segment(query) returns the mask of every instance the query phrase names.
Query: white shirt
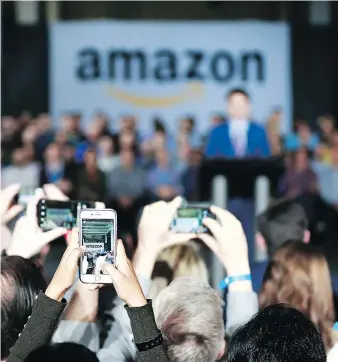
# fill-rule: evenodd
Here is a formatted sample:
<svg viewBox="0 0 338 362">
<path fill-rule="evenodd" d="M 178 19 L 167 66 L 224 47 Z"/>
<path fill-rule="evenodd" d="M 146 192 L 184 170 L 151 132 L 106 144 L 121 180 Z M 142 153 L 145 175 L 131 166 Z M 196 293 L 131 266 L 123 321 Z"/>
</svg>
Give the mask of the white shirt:
<svg viewBox="0 0 338 362">
<path fill-rule="evenodd" d="M 229 131 L 230 137 L 235 149 L 236 156 L 244 156 L 247 146 L 247 134 L 249 127 L 249 121 L 247 120 L 230 120 L 229 123 Z"/>
</svg>

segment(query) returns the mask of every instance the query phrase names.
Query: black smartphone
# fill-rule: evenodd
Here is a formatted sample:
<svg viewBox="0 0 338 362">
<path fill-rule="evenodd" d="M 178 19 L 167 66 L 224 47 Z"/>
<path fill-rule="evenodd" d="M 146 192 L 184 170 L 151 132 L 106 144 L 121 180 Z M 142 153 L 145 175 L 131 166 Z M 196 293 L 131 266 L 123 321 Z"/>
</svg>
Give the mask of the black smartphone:
<svg viewBox="0 0 338 362">
<path fill-rule="evenodd" d="M 170 226 L 170 230 L 177 233 L 206 233 L 210 231 L 203 225 L 203 218 L 211 218 L 216 219 L 215 215 L 212 214 L 209 208 L 205 208 L 188 206 L 187 207 L 179 208 L 176 213 L 174 217 Z"/>
<path fill-rule="evenodd" d="M 53 229 L 57 227 L 63 227 L 70 230 L 77 225 L 78 216 L 80 209 L 91 208 L 95 208 L 99 205 L 104 207 L 103 203 L 90 202 L 69 200 L 70 201 L 60 201 L 43 199 L 39 201 L 37 209 L 38 224 L 40 228 L 44 231 L 48 231 Z"/>
<path fill-rule="evenodd" d="M 40 193 L 43 194 L 43 190 L 40 188 L 25 187 L 21 187 L 19 191 L 19 192 L 14 199 L 15 204 L 18 204 L 23 206 L 26 207 L 29 202 L 32 198 L 34 196 Z"/>
</svg>

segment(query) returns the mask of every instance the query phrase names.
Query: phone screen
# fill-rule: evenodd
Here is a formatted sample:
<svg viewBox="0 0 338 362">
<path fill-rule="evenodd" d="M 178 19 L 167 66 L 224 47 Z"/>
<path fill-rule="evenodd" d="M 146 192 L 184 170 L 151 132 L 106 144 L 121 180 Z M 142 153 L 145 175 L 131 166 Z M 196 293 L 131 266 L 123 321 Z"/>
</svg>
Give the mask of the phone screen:
<svg viewBox="0 0 338 362">
<path fill-rule="evenodd" d="M 81 270 L 81 274 L 90 275 L 108 274 L 102 270 L 103 263 L 108 262 L 115 265 L 115 240 L 114 219 L 84 219 L 81 220 L 82 240 L 82 244 L 87 248 L 82 256 Z"/>
<path fill-rule="evenodd" d="M 170 229 L 175 232 L 180 233 L 204 233 L 208 231 L 206 227 L 203 224 L 203 219 L 207 217 L 213 217 L 208 209 L 196 208 L 192 208 L 186 207 L 188 208 L 182 208 L 178 209 L 176 214 L 172 222 Z"/>
<path fill-rule="evenodd" d="M 57 227 L 62 227 L 66 228 L 70 230 L 75 226 L 77 226 L 78 214 L 79 210 L 84 208 L 93 207 L 94 203 L 87 202 L 73 201 L 64 201 L 44 200 L 40 200 L 38 207 L 38 215 L 39 225 L 43 231 L 48 231 L 53 229 Z"/>
</svg>

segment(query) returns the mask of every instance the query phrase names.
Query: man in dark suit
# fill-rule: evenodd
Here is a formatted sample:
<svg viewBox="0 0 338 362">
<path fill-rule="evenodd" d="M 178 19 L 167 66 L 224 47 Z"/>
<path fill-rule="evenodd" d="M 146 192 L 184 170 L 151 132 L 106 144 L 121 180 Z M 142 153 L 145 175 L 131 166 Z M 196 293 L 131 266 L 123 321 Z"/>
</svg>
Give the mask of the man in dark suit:
<svg viewBox="0 0 338 362">
<path fill-rule="evenodd" d="M 208 139 L 205 154 L 205 158 L 244 158 L 248 157 L 255 158 L 262 158 L 270 156 L 270 148 L 264 127 L 250 119 L 251 105 L 249 96 L 243 89 L 232 89 L 227 96 L 227 107 L 228 119 L 226 123 L 218 125 L 212 130 Z M 252 263 L 255 258 L 254 219 L 254 205 L 253 200 L 249 199 L 236 198 L 230 200 L 227 207 L 242 223 L 245 232 L 247 237 L 249 249 L 249 258 Z"/>
</svg>

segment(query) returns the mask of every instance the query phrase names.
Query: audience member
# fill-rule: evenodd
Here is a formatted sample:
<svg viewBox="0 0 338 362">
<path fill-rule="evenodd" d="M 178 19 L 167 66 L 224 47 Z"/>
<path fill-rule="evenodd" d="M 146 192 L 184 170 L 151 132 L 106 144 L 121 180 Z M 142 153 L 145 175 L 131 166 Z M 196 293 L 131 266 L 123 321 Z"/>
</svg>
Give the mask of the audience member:
<svg viewBox="0 0 338 362">
<path fill-rule="evenodd" d="M 47 146 L 45 152 L 44 159 L 44 163 L 41 170 L 39 183 L 41 186 L 48 183 L 52 183 L 57 185 L 62 192 L 72 197 L 75 193 L 75 190 L 77 186 L 75 182 L 76 178 L 76 166 L 73 161 L 66 163 L 62 156 L 62 151 L 60 147 L 57 143 L 52 143 Z"/>
<path fill-rule="evenodd" d="M 208 273 L 206 265 L 200 255 L 197 244 L 189 241 L 189 244 L 183 245 L 175 245 L 167 248 L 162 251 L 157 258 L 152 274 L 152 281 L 150 289 L 147 295 L 152 299 L 156 298 L 160 291 L 169 285 L 175 279 L 182 276 L 189 276 L 203 283 L 208 283 Z"/>
<path fill-rule="evenodd" d="M 309 159 L 308 150 L 301 148 L 294 152 L 290 165 L 287 168 L 283 178 L 281 179 L 279 187 L 281 195 L 292 198 L 309 193 L 314 193 L 317 189 L 317 180 L 316 175 L 312 169 Z"/>
<path fill-rule="evenodd" d="M 335 127 L 335 119 L 329 114 L 325 114 L 325 115 L 318 117 L 318 118 L 317 122 L 320 128 L 320 137 L 321 143 L 322 143 L 327 146 L 331 146 L 332 140 L 332 134 L 334 133 Z"/>
<path fill-rule="evenodd" d="M 40 165 L 32 160 L 33 159 L 29 153 L 26 148 L 16 148 L 12 154 L 12 165 L 2 170 L 2 187 L 6 187 L 16 183 L 20 183 L 22 188 L 23 187 L 34 189 L 39 186 L 39 181 Z"/>
<path fill-rule="evenodd" d="M 24 327 L 30 315 L 31 315 L 34 302 L 40 291 L 46 289 L 46 283 L 42 274 L 42 270 L 31 261 L 18 256 L 1 256 L 1 337 L 1 361 L 5 360 L 9 355 L 9 350 L 15 343 L 20 333 Z"/>
<path fill-rule="evenodd" d="M 224 330 L 222 302 L 217 291 L 213 289 L 207 284 L 193 278 L 183 277 L 178 277 L 170 285 L 159 293 L 153 304 L 154 312 L 157 324 L 161 331 L 167 347 L 167 353 L 169 360 L 178 362 L 193 361 L 215 361 L 222 357 L 225 351 Z"/>
<path fill-rule="evenodd" d="M 266 307 L 242 327 L 238 329 L 229 341 L 227 362 L 251 362 L 255 361 L 274 362 L 297 362 L 301 361 L 312 362 L 326 362 L 326 358 L 325 349 L 320 334 L 315 325 L 300 312 L 293 308 L 279 304 Z"/>
<path fill-rule="evenodd" d="M 149 193 L 152 199 L 158 199 L 167 201 L 178 195 L 182 193 L 182 189 L 180 184 L 180 180 L 179 173 L 175 169 L 170 163 L 168 152 L 164 149 L 158 149 L 156 153 L 156 165 L 149 171 L 148 178 L 148 185 L 147 185 Z"/>
<path fill-rule="evenodd" d="M 106 187 L 106 183 L 105 176 L 103 172 L 98 169 L 96 158 L 96 149 L 89 149 L 85 152 L 84 159 L 84 163 L 82 167 L 78 170 L 77 181 L 78 186 L 77 193 L 77 199 L 80 200 L 96 201 L 100 200 L 104 200 L 105 193 Z"/>
<path fill-rule="evenodd" d="M 188 142 L 189 148 L 194 149 L 201 149 L 202 147 L 202 139 L 201 135 L 196 129 L 196 123 L 194 118 L 190 116 L 183 118 L 180 123 L 179 129 L 179 133 L 177 138 L 179 145 L 182 141 L 182 143 Z"/>
<path fill-rule="evenodd" d="M 282 122 L 282 111 L 279 109 L 275 109 L 267 121 L 266 125 L 266 129 L 272 155 L 277 156 L 281 155 L 283 150 L 280 129 Z"/>
<path fill-rule="evenodd" d="M 99 139 L 98 144 L 98 150 L 97 161 L 99 169 L 106 174 L 108 174 L 118 167 L 119 165 L 120 167 L 120 158 L 115 152 L 115 146 L 113 140 L 110 136 L 104 136 Z"/>
<path fill-rule="evenodd" d="M 258 240 L 265 244 L 268 256 L 268 260 L 272 258 L 276 250 L 285 242 L 289 240 L 297 240 L 301 242 L 309 243 L 310 239 L 310 233 L 308 229 L 308 221 L 304 210 L 302 206 L 288 199 L 274 203 L 263 213 L 258 217 L 257 224 L 259 233 L 257 237 Z M 259 292 L 261 288 L 264 274 L 268 265 L 268 261 L 252 264 L 252 279 L 253 289 L 257 292 Z"/>
<path fill-rule="evenodd" d="M 186 199 L 191 202 L 198 201 L 198 186 L 199 168 L 201 164 L 202 160 L 202 152 L 198 150 L 190 150 L 188 158 L 188 166 L 183 172 L 181 176 L 181 181 L 184 192 L 183 194 Z"/>
<path fill-rule="evenodd" d="M 314 151 L 319 143 L 319 137 L 311 131 L 309 124 L 305 120 L 301 119 L 297 119 L 295 122 L 295 132 L 288 134 L 285 138 L 284 143 L 284 147 L 286 151 L 296 151 L 301 148 L 305 148 Z"/>
<path fill-rule="evenodd" d="M 260 309 L 272 304 L 285 303 L 296 308 L 312 321 L 320 333 L 324 343 L 327 353 L 338 342 L 338 338 L 334 338 L 333 329 L 335 319 L 333 301 L 333 294 L 329 270 L 327 262 L 323 253 L 318 250 L 315 246 L 298 241 L 288 241 L 278 248 L 270 262 L 265 273 L 262 288 L 259 294 L 259 299 Z"/>
<path fill-rule="evenodd" d="M 332 154 L 331 165 L 319 160 L 315 160 L 312 165 L 313 169 L 317 176 L 318 180 L 318 185 L 320 196 L 330 205 L 332 205 L 338 212 L 338 146 L 332 147 L 331 156 Z"/>
<path fill-rule="evenodd" d="M 107 177 L 107 196 L 108 202 L 117 212 L 119 216 L 118 219 L 118 225 L 120 230 L 130 230 L 132 225 L 136 224 L 136 219 L 139 208 L 142 204 L 146 185 L 145 173 L 135 162 L 135 157 L 133 151 L 128 149 L 121 150 L 120 157 L 120 166 L 116 167 Z"/>
</svg>

